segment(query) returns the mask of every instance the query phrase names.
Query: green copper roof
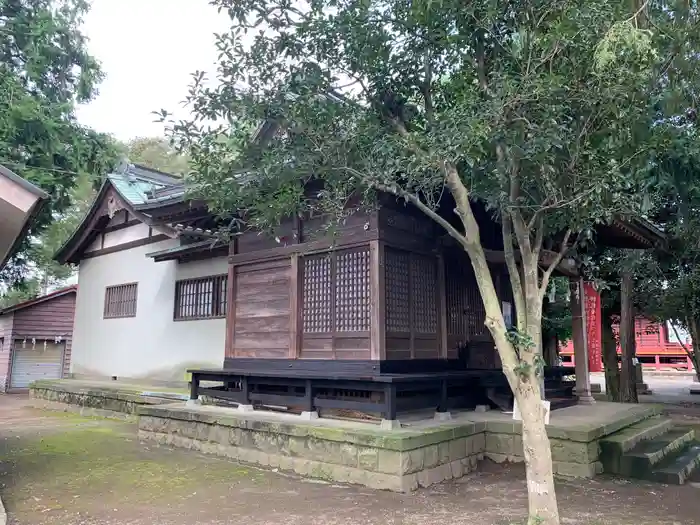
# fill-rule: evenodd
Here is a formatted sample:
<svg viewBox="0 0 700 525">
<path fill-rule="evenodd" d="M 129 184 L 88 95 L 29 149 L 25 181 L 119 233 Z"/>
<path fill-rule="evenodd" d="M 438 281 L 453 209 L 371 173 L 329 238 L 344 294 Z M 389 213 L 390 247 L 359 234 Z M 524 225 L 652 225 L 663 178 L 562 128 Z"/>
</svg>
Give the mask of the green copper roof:
<svg viewBox="0 0 700 525">
<path fill-rule="evenodd" d="M 172 186 L 180 183 L 180 180 L 163 173 L 148 169 L 141 166 L 130 165 L 124 172 L 111 173 L 107 177 L 121 195 L 133 205 L 138 205 L 147 203 L 150 199 L 150 193 L 156 190 Z"/>
</svg>

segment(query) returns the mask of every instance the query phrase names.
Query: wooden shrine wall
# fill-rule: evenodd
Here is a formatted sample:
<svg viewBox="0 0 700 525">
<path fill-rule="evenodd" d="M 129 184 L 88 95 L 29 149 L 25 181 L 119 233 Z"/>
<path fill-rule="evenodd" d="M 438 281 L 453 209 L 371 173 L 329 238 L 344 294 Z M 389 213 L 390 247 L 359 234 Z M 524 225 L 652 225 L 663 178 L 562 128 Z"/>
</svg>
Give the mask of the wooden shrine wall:
<svg viewBox="0 0 700 525">
<path fill-rule="evenodd" d="M 290 258 L 235 266 L 235 318 L 233 344 L 235 351 L 232 357 L 287 358 L 290 352 L 290 299 L 291 265 Z"/>
<path fill-rule="evenodd" d="M 436 359 L 441 357 L 441 345 L 439 331 L 439 313 L 438 258 L 434 255 L 427 255 L 386 247 L 385 256 L 385 283 L 386 295 L 385 332 L 386 360 L 409 359 Z"/>
<path fill-rule="evenodd" d="M 471 263 L 466 255 L 459 250 L 449 250 L 445 256 L 447 331 L 447 355 L 450 359 L 459 357 L 459 347 L 466 347 L 467 365 L 472 368 L 501 368 L 501 363 L 490 334 L 485 325 L 485 311 Z M 500 303 L 507 302 L 511 304 L 511 315 L 514 319 L 515 314 L 507 271 L 504 265 L 491 264 L 490 268 Z"/>
<path fill-rule="evenodd" d="M 302 257 L 301 262 L 302 271 L 301 276 L 302 285 L 300 351 L 299 357 L 317 359 L 350 359 L 365 360 L 370 358 L 370 251 L 369 245 L 350 249 L 344 249 Z"/>
<path fill-rule="evenodd" d="M 285 222 L 273 233 L 247 232 L 235 241 L 234 253 L 230 257 L 232 290 L 228 292 L 234 307 L 228 309 L 233 313 L 227 321 L 227 332 L 234 334 L 227 340 L 226 357 L 289 359 L 304 358 L 369 360 L 370 356 L 370 244 L 376 237 L 376 221 L 370 214 L 356 213 L 349 216 L 330 233 L 324 232 L 323 225 L 328 219 L 321 217 Z"/>
</svg>

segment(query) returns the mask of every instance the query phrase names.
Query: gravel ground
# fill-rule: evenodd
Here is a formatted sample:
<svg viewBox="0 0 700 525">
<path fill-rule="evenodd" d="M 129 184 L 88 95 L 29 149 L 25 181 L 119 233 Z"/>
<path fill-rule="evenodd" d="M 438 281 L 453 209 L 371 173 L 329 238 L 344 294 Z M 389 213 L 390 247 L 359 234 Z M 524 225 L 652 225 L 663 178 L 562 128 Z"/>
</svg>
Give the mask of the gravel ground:
<svg viewBox="0 0 700 525">
<path fill-rule="evenodd" d="M 59 524 L 82 525 L 179 525 L 232 523 L 290 525 L 354 525 L 431 524 L 507 525 L 521 523 L 526 509 L 523 467 L 482 463 L 479 471 L 459 480 L 406 495 L 310 481 L 274 472 L 247 467 L 227 460 L 182 450 L 140 443 L 133 424 L 27 409 L 21 396 L 0 396 L 0 490 L 11 525 L 40 525 Z M 700 492 L 694 486 L 670 487 L 600 477 L 594 480 L 559 482 L 557 489 L 564 524 L 599 525 L 673 525 L 700 524 Z"/>
</svg>

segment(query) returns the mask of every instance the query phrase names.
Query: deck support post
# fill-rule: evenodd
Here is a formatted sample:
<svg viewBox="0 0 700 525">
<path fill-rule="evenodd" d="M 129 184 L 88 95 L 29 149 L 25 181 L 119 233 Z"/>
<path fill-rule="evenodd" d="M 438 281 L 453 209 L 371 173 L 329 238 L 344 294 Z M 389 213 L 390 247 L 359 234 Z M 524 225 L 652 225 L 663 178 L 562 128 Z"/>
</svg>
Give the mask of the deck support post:
<svg viewBox="0 0 700 525">
<path fill-rule="evenodd" d="M 588 354 L 587 341 L 587 329 L 585 303 L 583 280 L 580 278 L 572 278 L 571 282 L 572 334 L 575 359 L 576 392 L 579 404 L 592 405 L 595 401 L 591 394 Z"/>
<path fill-rule="evenodd" d="M 384 415 L 387 420 L 391 421 L 396 420 L 396 415 L 397 411 L 396 406 L 396 387 L 392 383 L 385 385 L 384 390 L 384 401 L 385 405 L 384 410 Z"/>
<path fill-rule="evenodd" d="M 196 373 L 191 375 L 190 390 L 190 401 L 198 401 L 199 383 L 199 378 Z"/>
</svg>

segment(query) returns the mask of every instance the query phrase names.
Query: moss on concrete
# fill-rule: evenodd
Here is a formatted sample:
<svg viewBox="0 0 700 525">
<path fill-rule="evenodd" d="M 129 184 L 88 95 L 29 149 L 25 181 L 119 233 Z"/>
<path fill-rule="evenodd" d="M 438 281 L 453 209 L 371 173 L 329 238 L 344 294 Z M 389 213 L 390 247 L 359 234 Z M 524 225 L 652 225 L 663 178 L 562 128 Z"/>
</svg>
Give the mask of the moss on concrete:
<svg viewBox="0 0 700 525">
<path fill-rule="evenodd" d="M 205 487 L 210 483 L 234 483 L 242 478 L 254 481 L 264 479 L 264 472 L 248 468 L 227 460 L 191 454 L 183 454 L 165 448 L 145 447 L 135 438 L 132 425 L 103 421 L 98 427 L 91 418 L 84 418 L 72 414 L 49 414 L 61 422 L 56 426 L 65 430 L 60 433 L 53 433 L 42 436 L 22 436 L 0 442 L 0 473 L 7 488 L 4 492 L 5 503 L 14 513 L 35 508 L 37 499 L 68 501 L 73 497 L 93 498 L 97 501 L 118 494 L 129 503 L 144 504 L 177 498 Z M 67 419 L 74 425 L 67 431 L 62 423 Z"/>
</svg>

